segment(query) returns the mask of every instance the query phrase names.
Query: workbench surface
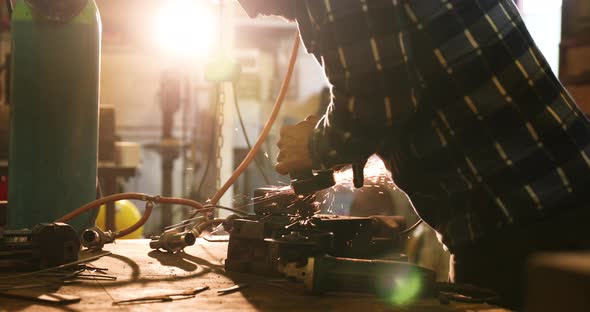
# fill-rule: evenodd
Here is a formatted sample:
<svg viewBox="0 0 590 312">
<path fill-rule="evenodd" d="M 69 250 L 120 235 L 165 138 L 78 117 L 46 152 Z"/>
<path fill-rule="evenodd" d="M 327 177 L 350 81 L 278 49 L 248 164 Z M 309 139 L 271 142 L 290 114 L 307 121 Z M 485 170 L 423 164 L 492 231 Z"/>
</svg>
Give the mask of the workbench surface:
<svg viewBox="0 0 590 312">
<path fill-rule="evenodd" d="M 109 310 L 124 311 L 265 311 L 353 311 L 357 312 L 380 311 L 505 311 L 486 305 L 479 305 L 452 303 L 448 305 L 442 305 L 435 299 L 424 300 L 410 307 L 394 307 L 375 297 L 368 295 L 334 294 L 319 296 L 306 295 L 302 285 L 297 283 L 245 274 L 229 274 L 224 271 L 223 263 L 227 248 L 227 243 L 214 243 L 199 239 L 196 244 L 186 249 L 185 253 L 171 254 L 150 250 L 147 240 L 120 240 L 104 248 L 113 253 L 92 263 L 97 267 L 108 268 L 108 274 L 117 276 L 117 281 L 89 280 L 79 284 L 63 286 L 56 292 L 62 294 L 75 295 L 81 297 L 80 303 L 63 306 L 42 305 L 32 302 L 14 299 L 0 298 L 0 311 L 105 311 Z M 210 290 L 200 293 L 193 298 L 169 302 L 148 303 L 128 305 L 112 305 L 113 301 L 123 300 L 148 295 L 157 295 L 188 290 L 201 286 L 210 286 Z M 239 292 L 218 296 L 216 290 L 233 286 L 238 283 L 248 283 L 249 287 Z"/>
</svg>

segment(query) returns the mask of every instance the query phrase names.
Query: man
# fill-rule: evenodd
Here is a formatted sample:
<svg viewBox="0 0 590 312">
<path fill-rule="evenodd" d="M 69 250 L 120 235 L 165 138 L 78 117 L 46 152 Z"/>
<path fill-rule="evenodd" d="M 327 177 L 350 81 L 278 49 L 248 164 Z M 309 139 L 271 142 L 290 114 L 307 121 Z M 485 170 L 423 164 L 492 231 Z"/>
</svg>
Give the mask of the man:
<svg viewBox="0 0 590 312">
<path fill-rule="evenodd" d="M 282 129 L 276 170 L 284 174 L 304 168 L 324 169 L 343 164 L 361 163 L 376 152 L 387 164 L 396 184 L 407 193 L 420 217 L 440 234 L 443 242 L 454 255 L 454 280 L 497 290 L 508 306 L 521 306 L 523 298 L 526 260 L 530 254 L 540 251 L 575 250 L 589 248 L 588 236 L 579 224 L 589 217 L 590 153 L 590 124 L 555 76 L 530 36 L 514 3 L 506 0 L 239 0 L 250 16 L 273 14 L 296 20 L 305 46 L 323 65 L 332 85 L 332 103 L 319 123 L 313 118 Z"/>
</svg>

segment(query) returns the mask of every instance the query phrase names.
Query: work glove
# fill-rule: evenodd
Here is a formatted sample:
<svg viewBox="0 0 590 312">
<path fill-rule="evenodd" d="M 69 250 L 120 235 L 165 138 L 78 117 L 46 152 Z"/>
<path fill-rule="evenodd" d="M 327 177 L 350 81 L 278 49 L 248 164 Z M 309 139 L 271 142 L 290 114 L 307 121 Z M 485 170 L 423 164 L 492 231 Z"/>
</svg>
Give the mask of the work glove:
<svg viewBox="0 0 590 312">
<path fill-rule="evenodd" d="M 314 116 L 313 116 L 309 116 L 302 121 L 294 125 L 288 125 L 280 129 L 280 138 L 277 144 L 279 151 L 277 158 L 277 164 L 275 165 L 275 169 L 278 173 L 283 175 L 313 168 L 309 152 L 309 141 L 316 126 L 320 119 Z"/>
</svg>

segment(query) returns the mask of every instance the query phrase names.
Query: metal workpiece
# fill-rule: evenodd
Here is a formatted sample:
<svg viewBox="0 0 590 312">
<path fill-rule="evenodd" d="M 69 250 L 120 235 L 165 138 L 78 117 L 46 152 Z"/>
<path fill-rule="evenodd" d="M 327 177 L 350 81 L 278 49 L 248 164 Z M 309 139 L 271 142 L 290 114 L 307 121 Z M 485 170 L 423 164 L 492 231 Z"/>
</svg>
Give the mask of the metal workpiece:
<svg viewBox="0 0 590 312">
<path fill-rule="evenodd" d="M 292 191 L 274 187 L 263 187 L 255 190 L 254 195 L 254 211 L 256 215 L 271 215 L 276 216 L 280 215 L 287 216 L 292 216 L 296 215 L 305 218 L 310 217 L 317 213 L 319 208 L 316 202 L 316 195 L 313 193 L 305 195 L 297 194 Z"/>
<path fill-rule="evenodd" d="M 332 170 L 319 171 L 314 174 L 311 169 L 307 170 L 302 170 L 298 172 L 293 172 L 290 174 L 291 178 L 291 186 L 296 194 L 303 195 L 312 194 L 318 191 L 329 188 L 335 185 L 334 175 Z"/>
<path fill-rule="evenodd" d="M 180 251 L 189 246 L 193 246 L 196 241 L 196 235 L 191 231 L 185 231 L 181 232 L 176 229 L 165 231 L 162 235 L 158 236 L 152 236 L 150 243 L 150 248 L 159 250 L 160 249 L 173 253 Z"/>
<path fill-rule="evenodd" d="M 228 271 L 246 272 L 274 276 L 281 273 L 278 267 L 290 262 L 294 262 L 300 265 L 304 265 L 309 257 L 327 254 L 340 257 L 363 258 L 392 257 L 399 254 L 399 238 L 394 231 L 387 231 L 394 236 L 379 237 L 374 234 L 381 232 L 374 228 L 373 218 L 350 217 L 329 215 L 316 215 L 310 219 L 311 227 L 292 222 L 292 217 L 283 215 L 263 215 L 234 220 L 230 229 L 230 238 L 225 266 Z"/>
<path fill-rule="evenodd" d="M 288 215 L 297 213 L 294 203 L 298 202 L 298 195 L 291 192 L 282 192 L 282 190 L 276 187 L 263 187 L 255 189 L 254 193 L 253 208 L 256 215 Z"/>
<path fill-rule="evenodd" d="M 91 250 L 101 250 L 105 244 L 109 244 L 114 242 L 116 238 L 116 233 L 109 231 L 104 231 L 98 227 L 93 227 L 83 231 L 81 235 L 81 242 L 83 246 Z"/>
<path fill-rule="evenodd" d="M 139 303 L 164 302 L 168 302 L 176 300 L 186 299 L 195 297 L 198 294 L 205 291 L 210 289 L 209 286 L 204 286 L 200 287 L 182 291 L 158 295 L 146 296 L 139 297 L 131 299 L 124 300 L 118 301 L 113 302 L 113 305 L 119 305 Z"/>
</svg>

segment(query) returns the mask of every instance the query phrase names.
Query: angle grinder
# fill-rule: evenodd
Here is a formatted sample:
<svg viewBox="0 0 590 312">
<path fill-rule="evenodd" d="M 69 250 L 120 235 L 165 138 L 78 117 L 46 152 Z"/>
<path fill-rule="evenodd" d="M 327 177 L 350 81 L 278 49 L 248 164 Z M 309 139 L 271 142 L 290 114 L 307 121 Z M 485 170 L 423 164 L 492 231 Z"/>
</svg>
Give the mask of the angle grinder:
<svg viewBox="0 0 590 312">
<path fill-rule="evenodd" d="M 334 172 L 333 170 L 326 170 L 313 172 L 312 169 L 304 169 L 290 173 L 291 181 L 291 186 L 295 194 L 302 195 L 311 194 L 321 190 L 329 188 L 335 185 Z M 356 188 L 361 188 L 364 184 L 364 168 L 367 161 L 364 161 L 352 164 L 353 178 L 353 183 Z"/>
<path fill-rule="evenodd" d="M 314 174 L 311 169 L 306 169 L 290 173 L 291 181 L 291 186 L 295 194 L 302 195 L 306 195 L 314 193 L 321 190 L 329 188 L 335 185 L 335 178 L 334 180 L 333 170 L 318 171 Z"/>
</svg>

